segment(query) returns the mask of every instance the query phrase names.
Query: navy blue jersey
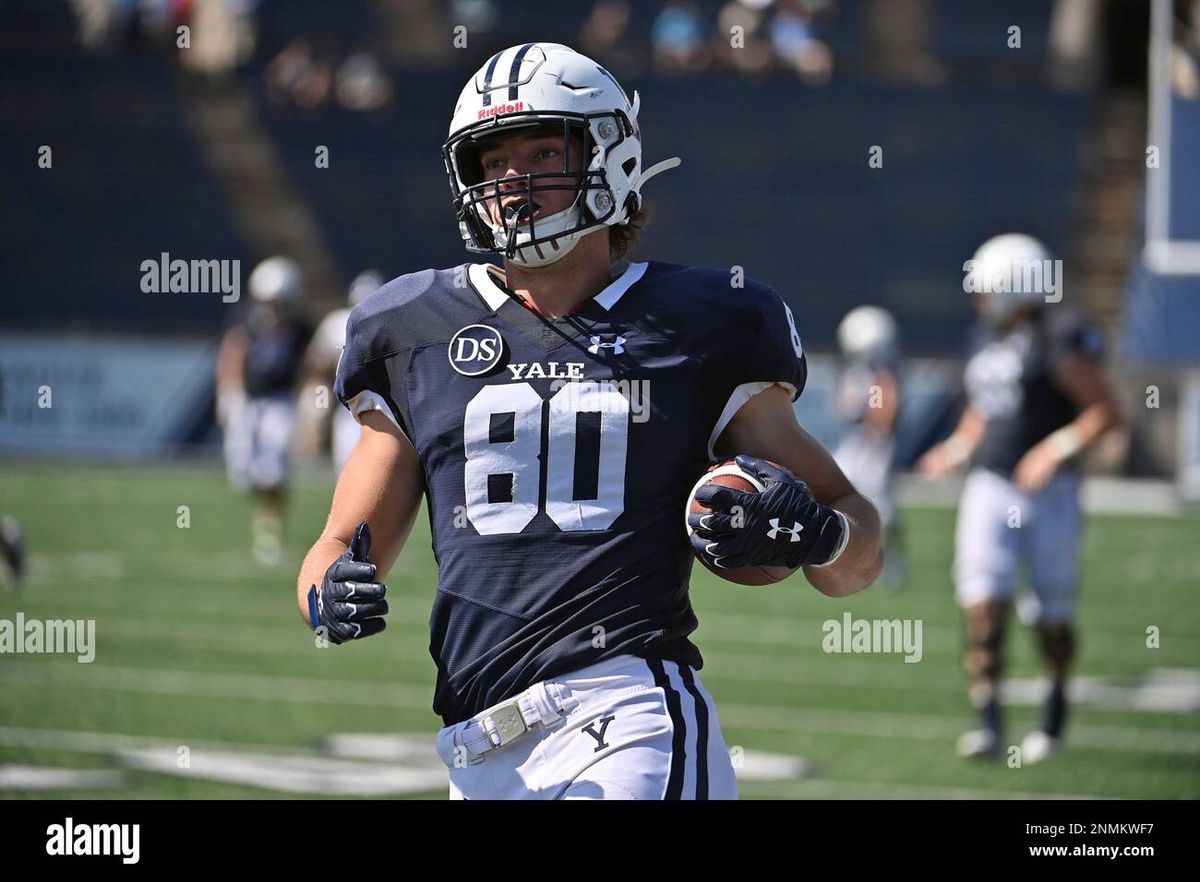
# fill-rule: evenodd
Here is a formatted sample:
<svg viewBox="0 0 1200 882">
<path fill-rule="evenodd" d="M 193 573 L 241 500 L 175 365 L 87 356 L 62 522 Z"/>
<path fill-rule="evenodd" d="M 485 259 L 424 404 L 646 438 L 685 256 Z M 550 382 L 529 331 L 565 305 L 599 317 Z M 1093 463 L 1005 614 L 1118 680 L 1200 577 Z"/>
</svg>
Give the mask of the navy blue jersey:
<svg viewBox="0 0 1200 882">
<path fill-rule="evenodd" d="M 974 461 L 977 465 L 1010 476 L 1023 455 L 1050 434 L 1074 420 L 1079 410 L 1057 382 L 1056 373 L 1061 361 L 1074 355 L 1099 361 L 1103 356 L 1103 341 L 1099 331 L 1076 312 L 1063 309 L 1043 310 L 1002 333 L 981 324 L 977 330 L 964 376 L 969 404 L 985 418 L 985 431 Z"/>
<path fill-rule="evenodd" d="M 243 372 L 243 386 L 248 397 L 259 397 L 290 393 L 296 385 L 305 351 L 312 333 L 310 325 L 298 317 L 282 316 L 275 320 L 256 320 L 254 315 L 245 325 L 248 336 L 248 343 Z"/>
<path fill-rule="evenodd" d="M 483 263 L 421 272 L 394 279 L 352 311 L 336 384 L 337 396 L 356 413 L 373 406 L 386 412 L 414 444 L 422 468 L 439 577 L 431 618 L 431 652 L 438 669 L 433 708 L 450 726 L 538 682 L 623 653 L 702 667 L 701 655 L 687 636 L 698 626 L 687 595 L 692 556 L 684 529 L 684 505 L 691 486 L 713 457 L 712 445 L 737 408 L 760 384 L 783 383 L 798 397 L 808 372 L 790 310 L 772 290 L 754 281 L 733 289 L 727 272 L 654 262 L 633 264 L 607 288 L 569 316 L 551 320 L 528 310 Z"/>
</svg>

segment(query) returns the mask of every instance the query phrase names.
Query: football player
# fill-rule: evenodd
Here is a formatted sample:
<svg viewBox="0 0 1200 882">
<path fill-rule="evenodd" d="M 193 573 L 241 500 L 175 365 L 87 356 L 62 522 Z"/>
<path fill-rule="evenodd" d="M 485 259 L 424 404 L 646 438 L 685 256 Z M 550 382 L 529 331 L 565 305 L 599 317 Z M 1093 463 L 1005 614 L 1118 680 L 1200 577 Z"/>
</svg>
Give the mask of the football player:
<svg viewBox="0 0 1200 882">
<path fill-rule="evenodd" d="M 12 589 L 18 588 L 24 575 L 25 552 L 23 530 L 18 520 L 11 515 L 3 514 L 0 518 L 0 586 Z"/>
<path fill-rule="evenodd" d="M 839 325 L 837 335 L 844 366 L 838 381 L 836 400 L 838 413 L 851 427 L 834 450 L 835 461 L 859 491 L 874 503 L 879 513 L 885 538 L 885 561 L 879 584 L 896 590 L 904 583 L 905 573 L 901 526 L 894 498 L 894 433 L 899 414 L 901 394 L 899 337 L 895 321 L 888 311 L 878 306 L 860 306 L 848 312 Z"/>
<path fill-rule="evenodd" d="M 332 311 L 325 316 L 317 327 L 305 357 L 307 376 L 306 387 L 321 386 L 327 389 L 331 387 L 336 375 L 336 367 L 345 343 L 345 330 L 350 311 L 385 282 L 382 276 L 377 270 L 365 270 L 357 275 L 350 283 L 347 306 Z M 333 411 L 330 426 L 330 446 L 335 473 L 339 474 L 358 439 L 359 425 L 347 409 L 338 407 Z"/>
<path fill-rule="evenodd" d="M 1066 683 L 1075 645 L 1073 624 L 1078 586 L 1082 518 L 1080 504 L 1080 453 L 1120 420 L 1113 393 L 1102 366 L 1103 344 L 1099 331 L 1074 310 L 1046 301 L 1046 288 L 1021 281 L 1043 278 L 1053 265 L 1043 244 L 1023 234 L 1004 234 L 988 240 L 976 252 L 968 279 L 982 318 L 964 374 L 968 403 L 953 434 L 919 460 L 918 468 L 929 477 L 943 476 L 971 460 L 958 511 L 953 572 L 957 600 L 963 609 L 966 631 L 965 665 L 970 679 L 970 699 L 978 715 L 978 726 L 960 737 L 957 750 L 964 756 L 997 756 L 1003 747 L 998 695 L 1006 625 L 1019 567 L 1026 570 L 1030 591 L 1021 596 L 1017 612 L 1035 629 L 1050 682 L 1040 725 L 1022 740 L 1022 762 L 1039 762 L 1059 751 L 1067 713 Z"/>
<path fill-rule="evenodd" d="M 217 360 L 217 416 L 224 433 L 224 452 L 229 480 L 235 488 L 253 493 L 257 507 L 252 522 L 252 550 L 257 560 L 265 565 L 278 565 L 282 552 L 282 534 L 291 434 L 295 413 L 295 397 L 302 359 L 312 330 L 297 311 L 304 287 L 300 267 L 289 258 L 277 256 L 262 261 L 249 276 L 251 307 L 244 320 L 231 326 L 223 338 Z"/>
<path fill-rule="evenodd" d="M 696 547 L 706 560 L 800 568 L 819 591 L 836 597 L 866 588 L 881 567 L 877 513 L 797 423 L 791 403 L 805 385 L 806 365 L 792 313 L 772 289 L 756 282 L 733 288 L 728 271 L 622 259 L 643 214 L 642 186 L 676 159 L 647 169 L 642 164 L 638 94 L 630 101 L 616 80 L 594 61 L 560 44 L 528 43 L 498 52 L 470 79 L 459 97 L 443 154 L 463 238 L 470 251 L 503 255 L 503 268 L 482 262 L 400 276 L 351 311 L 336 393 L 362 424 L 361 436 L 337 484 L 327 525 L 301 567 L 297 596 L 304 619 L 336 643 L 381 632 L 387 607 L 382 577 L 397 556 L 425 495 L 439 576 L 431 617 L 431 651 L 437 670 L 433 706 L 444 722 L 436 747 L 450 771 L 451 798 L 734 798 L 737 786 L 715 707 L 697 672 L 703 660 L 689 636 L 698 625 L 687 595 L 693 555 L 681 515 L 692 484 L 712 460 L 738 454 L 765 486 L 755 495 L 709 485 L 699 492 L 711 511 L 693 523 Z"/>
</svg>

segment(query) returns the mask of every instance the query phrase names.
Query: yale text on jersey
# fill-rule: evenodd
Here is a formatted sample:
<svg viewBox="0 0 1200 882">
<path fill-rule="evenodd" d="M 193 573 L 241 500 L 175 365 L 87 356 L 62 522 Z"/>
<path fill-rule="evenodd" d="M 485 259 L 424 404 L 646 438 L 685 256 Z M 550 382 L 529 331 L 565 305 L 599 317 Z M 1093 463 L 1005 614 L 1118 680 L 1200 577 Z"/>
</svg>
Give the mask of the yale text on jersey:
<svg viewBox="0 0 1200 882">
<path fill-rule="evenodd" d="M 583 370 L 586 363 L 571 363 L 549 362 L 544 365 L 540 363 L 519 363 L 506 365 L 513 380 L 536 379 L 552 379 L 575 380 L 583 379 Z"/>
</svg>

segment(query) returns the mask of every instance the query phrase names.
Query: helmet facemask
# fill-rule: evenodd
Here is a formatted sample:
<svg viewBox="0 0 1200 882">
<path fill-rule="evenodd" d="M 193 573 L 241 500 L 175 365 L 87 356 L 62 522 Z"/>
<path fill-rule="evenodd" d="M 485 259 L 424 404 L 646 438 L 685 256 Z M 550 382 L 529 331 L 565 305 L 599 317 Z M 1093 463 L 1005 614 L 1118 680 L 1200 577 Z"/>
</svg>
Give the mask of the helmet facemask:
<svg viewBox="0 0 1200 882">
<path fill-rule="evenodd" d="M 445 144 L 443 152 L 454 197 L 455 210 L 468 249 L 478 253 L 501 253 L 520 265 L 534 267 L 547 265 L 566 255 L 582 236 L 613 223 L 624 222 L 628 215 L 614 220 L 614 216 L 622 206 L 616 205 L 605 164 L 615 147 L 638 135 L 627 116 L 620 111 L 583 114 L 527 112 L 507 115 L 502 127 L 489 120 L 461 132 Z M 488 179 L 480 161 L 489 139 L 536 128 L 561 126 L 563 167 L 560 172 L 542 172 Z M 531 217 L 540 193 L 569 191 L 575 195 L 569 207 L 548 216 Z M 493 221 L 490 210 L 495 203 L 516 198 L 521 200 L 517 207 L 510 205 L 500 226 Z M 583 146 L 579 170 L 571 170 Z"/>
</svg>

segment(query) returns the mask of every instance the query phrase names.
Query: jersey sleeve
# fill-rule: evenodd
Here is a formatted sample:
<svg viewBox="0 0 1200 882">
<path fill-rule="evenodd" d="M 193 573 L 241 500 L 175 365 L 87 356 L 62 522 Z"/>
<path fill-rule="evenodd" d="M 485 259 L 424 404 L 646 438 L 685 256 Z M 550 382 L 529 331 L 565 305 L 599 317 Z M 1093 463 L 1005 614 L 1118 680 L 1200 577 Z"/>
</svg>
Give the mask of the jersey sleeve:
<svg viewBox="0 0 1200 882">
<path fill-rule="evenodd" d="M 756 395 L 777 383 L 786 389 L 794 402 L 802 392 L 807 381 L 807 362 L 792 311 L 776 292 L 767 287 L 755 293 L 747 292 L 750 302 L 728 329 L 724 357 L 725 385 L 731 388 L 727 401 L 712 431 L 708 446 L 709 458 L 715 458 L 715 444 L 720 435 L 743 405 Z"/>
<path fill-rule="evenodd" d="M 336 397 L 358 420 L 365 411 L 376 410 L 381 412 L 412 441 L 411 430 L 394 393 L 385 353 L 377 353 L 373 351 L 370 323 L 361 321 L 359 311 L 351 311 L 346 326 L 346 340 L 338 362 L 334 389 Z"/>
<path fill-rule="evenodd" d="M 786 388 L 794 402 L 803 391 L 807 378 L 807 365 L 802 344 L 791 309 L 774 290 L 766 289 L 757 296 L 747 322 L 747 332 L 733 345 L 730 357 L 736 385 L 761 384 L 763 388 L 777 382 Z"/>
</svg>

